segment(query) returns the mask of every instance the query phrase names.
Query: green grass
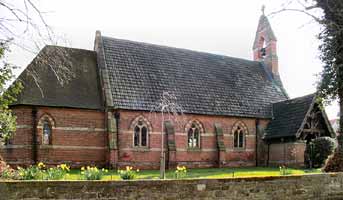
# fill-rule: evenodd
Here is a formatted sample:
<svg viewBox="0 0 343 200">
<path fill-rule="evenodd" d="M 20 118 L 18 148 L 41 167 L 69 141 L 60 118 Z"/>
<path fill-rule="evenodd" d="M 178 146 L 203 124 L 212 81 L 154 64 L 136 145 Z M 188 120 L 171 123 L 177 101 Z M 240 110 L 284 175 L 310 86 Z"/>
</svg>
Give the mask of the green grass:
<svg viewBox="0 0 343 200">
<path fill-rule="evenodd" d="M 280 172 L 279 168 L 265 167 L 241 167 L 239 168 L 219 168 L 197 169 L 188 169 L 186 178 L 227 178 L 248 177 L 252 177 L 275 176 L 279 176 Z M 136 175 L 138 175 L 136 179 L 159 179 L 159 170 L 142 170 Z M 287 171 L 289 175 L 299 175 L 306 174 L 321 173 L 320 169 L 307 170 L 299 169 L 288 168 Z M 109 172 L 104 176 L 102 180 L 121 180 L 116 170 L 109 170 Z M 80 170 L 73 169 L 69 173 L 65 178 L 67 180 L 79 180 L 81 174 Z M 168 179 L 175 179 L 174 171 L 176 170 L 167 170 L 166 177 Z"/>
</svg>

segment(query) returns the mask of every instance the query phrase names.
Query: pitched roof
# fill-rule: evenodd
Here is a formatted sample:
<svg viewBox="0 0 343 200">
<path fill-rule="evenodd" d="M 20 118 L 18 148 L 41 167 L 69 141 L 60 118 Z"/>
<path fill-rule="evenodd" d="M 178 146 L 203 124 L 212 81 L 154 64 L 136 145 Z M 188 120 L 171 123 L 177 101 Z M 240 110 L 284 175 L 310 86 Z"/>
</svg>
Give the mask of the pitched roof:
<svg viewBox="0 0 343 200">
<path fill-rule="evenodd" d="M 101 101 L 100 91 L 97 68 L 96 55 L 95 51 L 53 46 L 45 46 L 30 64 L 22 73 L 18 79 L 22 81 L 24 88 L 18 97 L 18 100 L 12 105 L 31 105 L 46 106 L 67 107 L 76 108 L 99 109 L 103 108 Z M 56 74 L 57 74 L 60 80 L 58 80 Z"/>
<path fill-rule="evenodd" d="M 273 117 L 272 121 L 268 124 L 264 138 L 267 139 L 296 136 L 297 132 L 301 126 L 302 122 L 304 121 L 305 117 L 311 106 L 314 102 L 315 94 L 311 94 L 301 97 L 287 100 L 273 104 Z"/>
<path fill-rule="evenodd" d="M 186 113 L 217 115 L 223 115 L 247 117 L 260 117 L 267 118 L 271 117 L 271 103 L 286 100 L 287 96 L 283 91 L 267 73 L 265 67 L 258 62 L 225 56 L 182 49 L 124 40 L 100 36 L 101 40 L 102 50 L 105 54 L 100 58 L 104 62 L 98 61 L 100 63 L 104 63 L 107 73 L 114 107 L 124 109 L 149 111 L 159 98 L 165 91 L 174 93 L 178 99 L 178 103 L 182 106 Z"/>
</svg>

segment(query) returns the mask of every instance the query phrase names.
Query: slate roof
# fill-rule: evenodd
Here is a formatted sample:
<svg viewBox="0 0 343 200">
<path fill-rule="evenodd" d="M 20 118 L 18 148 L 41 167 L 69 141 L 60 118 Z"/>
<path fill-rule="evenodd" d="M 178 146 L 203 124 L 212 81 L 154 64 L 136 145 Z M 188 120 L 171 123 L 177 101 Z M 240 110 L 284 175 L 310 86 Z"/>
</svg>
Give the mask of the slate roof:
<svg viewBox="0 0 343 200">
<path fill-rule="evenodd" d="M 94 51 L 54 46 L 46 46 L 41 51 L 26 69 L 21 74 L 18 79 L 22 81 L 24 88 L 20 94 L 17 101 L 12 105 L 34 105 L 41 106 L 64 107 L 79 108 L 96 109 L 100 109 L 103 107 L 100 94 L 101 90 L 99 84 L 96 58 L 96 54 Z M 55 74 L 60 72 L 64 70 L 62 74 L 68 74 L 70 80 L 58 81 Z M 36 86 L 35 79 L 30 75 L 35 73 L 36 81 L 38 81 L 39 87 Z M 55 72 L 50 68 L 54 65 Z M 63 82 L 63 85 L 59 84 Z"/>
<path fill-rule="evenodd" d="M 182 106 L 186 113 L 248 117 L 271 118 L 271 107 L 272 103 L 286 100 L 287 96 L 266 71 L 266 69 L 261 63 L 253 61 L 219 55 L 151 44 L 118 39 L 107 37 L 102 37 L 102 46 L 104 54 L 103 58 L 107 69 L 114 108 L 150 111 L 161 95 L 165 91 L 174 93 L 178 99 L 178 103 Z"/>
<path fill-rule="evenodd" d="M 273 104 L 273 118 L 266 128 L 266 132 L 264 138 L 269 139 L 285 137 L 293 137 L 295 136 L 311 106 L 314 102 L 315 94 L 311 94 L 305 96 L 284 101 Z"/>
</svg>

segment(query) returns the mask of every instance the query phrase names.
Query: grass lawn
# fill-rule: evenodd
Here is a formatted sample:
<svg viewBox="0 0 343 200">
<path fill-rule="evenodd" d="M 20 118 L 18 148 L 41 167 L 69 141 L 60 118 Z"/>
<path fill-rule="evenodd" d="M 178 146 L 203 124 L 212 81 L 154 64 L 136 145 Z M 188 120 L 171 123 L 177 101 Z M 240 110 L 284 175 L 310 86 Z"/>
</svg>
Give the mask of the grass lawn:
<svg viewBox="0 0 343 200">
<path fill-rule="evenodd" d="M 198 169 L 188 169 L 186 178 L 227 178 L 248 177 L 273 176 L 279 176 L 280 172 L 279 168 L 263 167 L 242 167 L 238 168 L 220 168 Z M 137 179 L 159 179 L 159 170 L 141 170 L 137 175 Z M 297 169 L 287 168 L 287 174 L 292 175 L 296 175 L 316 173 L 321 173 L 320 169 L 307 170 L 301 169 Z M 104 176 L 102 180 L 121 180 L 116 170 L 109 170 L 109 172 Z M 70 171 L 68 175 L 64 178 L 67 180 L 79 180 L 80 178 L 81 171 L 75 169 Z M 166 179 L 175 179 L 174 171 L 176 170 L 168 170 L 166 174 Z"/>
</svg>

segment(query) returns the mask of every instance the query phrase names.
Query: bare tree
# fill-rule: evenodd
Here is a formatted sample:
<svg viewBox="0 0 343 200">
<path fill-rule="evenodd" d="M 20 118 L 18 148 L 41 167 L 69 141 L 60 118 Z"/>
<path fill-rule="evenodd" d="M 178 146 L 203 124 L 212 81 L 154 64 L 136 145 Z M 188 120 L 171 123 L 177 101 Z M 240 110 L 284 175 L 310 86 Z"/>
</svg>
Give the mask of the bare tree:
<svg viewBox="0 0 343 200">
<path fill-rule="evenodd" d="M 62 44 L 65 46 L 69 46 L 68 40 L 60 35 L 56 34 L 46 20 L 46 14 L 48 13 L 42 11 L 33 0 L 20 0 L 12 1 L 0 0 L 0 43 L 9 43 L 35 55 L 46 45 L 55 45 Z M 40 66 L 43 67 L 47 67 L 51 69 L 56 77 L 60 85 L 66 85 L 74 76 L 68 52 L 63 49 L 64 48 L 55 49 L 53 58 L 47 53 L 41 55 Z M 28 75 L 32 78 L 39 89 L 43 97 L 44 93 L 40 86 L 41 81 L 39 76 L 38 69 L 31 68 L 27 69 Z M 54 59 L 59 58 L 61 59 Z"/>
<path fill-rule="evenodd" d="M 166 157 L 165 153 L 165 149 L 166 147 L 164 143 L 165 143 L 164 132 L 165 127 L 164 126 L 165 120 L 168 120 L 174 123 L 174 125 L 180 124 L 180 122 L 184 121 L 184 111 L 182 107 L 177 103 L 177 98 L 172 92 L 168 92 L 164 91 L 161 96 L 160 98 L 156 103 L 151 110 L 151 113 L 155 113 L 154 114 L 156 120 L 158 114 L 162 115 L 161 116 L 160 121 L 161 119 L 161 148 L 160 169 L 160 177 L 161 179 L 165 179 L 165 167 L 166 163 L 165 157 Z"/>
<path fill-rule="evenodd" d="M 320 16 L 321 11 L 319 6 L 318 6 L 314 0 L 285 0 L 283 4 L 281 4 L 281 8 L 268 14 L 270 16 L 271 16 L 285 12 L 295 12 L 304 14 L 308 16 L 313 20 L 317 22 L 321 22 L 322 20 Z"/>
</svg>

